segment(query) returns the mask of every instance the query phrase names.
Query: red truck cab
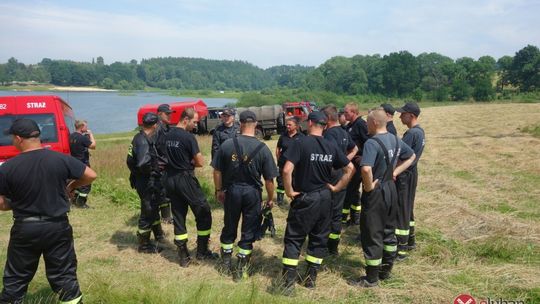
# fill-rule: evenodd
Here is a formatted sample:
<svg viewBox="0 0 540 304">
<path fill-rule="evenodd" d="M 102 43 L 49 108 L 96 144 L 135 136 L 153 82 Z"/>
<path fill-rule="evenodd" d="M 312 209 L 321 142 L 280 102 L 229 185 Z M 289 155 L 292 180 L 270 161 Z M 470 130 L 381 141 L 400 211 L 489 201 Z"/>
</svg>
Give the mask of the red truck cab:
<svg viewBox="0 0 540 304">
<path fill-rule="evenodd" d="M 308 115 L 313 111 L 317 110 L 316 104 L 312 102 L 306 101 L 302 101 L 300 102 L 287 102 L 283 103 L 283 109 L 288 117 L 294 116 L 298 118 L 301 122 L 307 120 Z"/>
<path fill-rule="evenodd" d="M 0 98 L 0 165 L 9 159 L 19 154 L 19 152 L 12 144 L 11 136 L 4 133 L 10 128 L 13 121 L 18 118 L 28 118 L 34 120 L 39 126 L 41 133 L 40 137 L 43 147 L 65 154 L 70 154 L 69 138 L 70 133 L 74 131 L 74 122 L 75 120 L 73 111 L 69 104 L 57 96 L 5 96 Z"/>
<path fill-rule="evenodd" d="M 182 112 L 187 108 L 193 108 L 197 112 L 199 116 L 199 120 L 202 121 L 204 117 L 208 116 L 208 109 L 206 104 L 201 100 L 197 100 L 195 101 L 190 101 L 176 102 L 168 103 L 172 111 L 170 121 L 170 125 L 177 125 L 180 119 Z M 148 104 L 140 107 L 138 111 L 137 120 L 138 125 L 142 127 L 142 118 L 144 114 L 150 112 L 157 113 L 157 110 L 160 104 Z"/>
</svg>

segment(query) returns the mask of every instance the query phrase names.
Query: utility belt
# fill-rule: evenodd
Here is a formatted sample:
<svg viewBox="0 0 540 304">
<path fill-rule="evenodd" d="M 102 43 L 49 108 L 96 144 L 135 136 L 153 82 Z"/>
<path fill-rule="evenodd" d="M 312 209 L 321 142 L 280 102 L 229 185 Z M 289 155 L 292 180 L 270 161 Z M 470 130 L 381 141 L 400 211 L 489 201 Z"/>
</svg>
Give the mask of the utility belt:
<svg viewBox="0 0 540 304">
<path fill-rule="evenodd" d="M 52 217 L 50 216 L 36 216 L 20 217 L 14 218 L 15 223 L 19 223 L 38 222 L 57 222 L 68 221 L 68 217 L 67 215 L 63 215 L 61 216 Z"/>
</svg>

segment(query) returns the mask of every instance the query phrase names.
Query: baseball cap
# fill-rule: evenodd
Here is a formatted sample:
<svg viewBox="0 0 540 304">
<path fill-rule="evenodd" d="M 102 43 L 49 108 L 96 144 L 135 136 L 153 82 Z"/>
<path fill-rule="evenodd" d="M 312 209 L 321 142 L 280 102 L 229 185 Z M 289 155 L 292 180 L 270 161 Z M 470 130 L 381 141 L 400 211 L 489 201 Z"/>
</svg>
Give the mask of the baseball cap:
<svg viewBox="0 0 540 304">
<path fill-rule="evenodd" d="M 321 125 L 326 125 L 327 123 L 327 118 L 325 114 L 319 111 L 312 111 L 308 116 L 308 120 Z"/>
<path fill-rule="evenodd" d="M 38 137 L 41 133 L 39 127 L 35 121 L 27 118 L 19 118 L 14 121 L 11 126 L 7 132 L 7 134 L 19 136 L 25 138 L 29 138 Z"/>
<path fill-rule="evenodd" d="M 235 115 L 235 113 L 233 109 L 224 109 L 220 114 L 220 115 L 233 116 Z"/>
<path fill-rule="evenodd" d="M 253 122 L 257 121 L 256 114 L 253 112 L 248 110 L 241 112 L 239 118 L 240 122 L 244 123 L 247 122 Z"/>
<path fill-rule="evenodd" d="M 394 107 L 390 104 L 386 103 L 385 104 L 381 104 L 381 106 L 385 111 L 387 114 L 394 115 L 395 111 Z"/>
<path fill-rule="evenodd" d="M 176 111 L 172 111 L 169 105 L 170 104 L 162 104 L 158 106 L 157 112 L 160 113 L 158 112 L 163 112 L 169 114 L 174 112 Z"/>
<path fill-rule="evenodd" d="M 400 108 L 397 108 L 396 111 L 402 113 L 411 113 L 418 117 L 419 116 L 421 111 L 420 110 L 419 106 L 416 103 L 412 102 L 407 102 L 405 105 Z"/>
<path fill-rule="evenodd" d="M 144 114 L 142 120 L 143 124 L 148 125 L 153 125 L 157 123 L 158 121 L 158 117 L 155 113 L 149 112 L 148 112 Z"/>
</svg>

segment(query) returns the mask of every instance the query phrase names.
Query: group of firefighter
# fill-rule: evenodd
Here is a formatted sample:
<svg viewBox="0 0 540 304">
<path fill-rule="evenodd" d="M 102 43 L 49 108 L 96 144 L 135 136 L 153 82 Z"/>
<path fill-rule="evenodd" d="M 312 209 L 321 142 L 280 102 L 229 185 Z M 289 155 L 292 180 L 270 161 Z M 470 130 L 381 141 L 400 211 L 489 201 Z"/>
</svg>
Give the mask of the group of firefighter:
<svg viewBox="0 0 540 304">
<path fill-rule="evenodd" d="M 261 235 L 261 221 L 264 211 L 272 208 L 276 191 L 278 205 L 285 208 L 286 196 L 291 200 L 284 238 L 283 269 L 279 286 L 285 294 L 291 294 L 297 281 L 308 288 L 315 288 L 317 274 L 326 255 L 337 255 L 343 226 L 360 226 L 359 238 L 365 258 L 366 275 L 349 283 L 356 286 L 369 287 L 378 286 L 378 281 L 389 278 L 394 262 L 407 258 L 409 251 L 415 248 L 415 226 L 413 209 L 418 176 L 417 163 L 422 153 L 425 141 L 424 132 L 417 121 L 421 111 L 416 103 L 408 102 L 396 110 L 389 103 L 370 110 L 365 121 L 356 103 L 348 103 L 342 112 L 331 104 L 310 113 L 307 122 L 307 130 L 301 131 L 299 119 L 293 116 L 286 119 L 286 129 L 279 138 L 275 153 L 277 164 L 268 146 L 256 138 L 257 116 L 249 110 L 236 115 L 233 109 L 225 109 L 221 114 L 222 121 L 213 134 L 211 160 L 216 199 L 224 207 L 224 225 L 220 238 L 220 254 L 212 252 L 209 248 L 212 220 L 211 208 L 194 173 L 194 168 L 204 166 L 205 162 L 196 139 L 192 132 L 199 119 L 197 111 L 189 108 L 180 114 L 180 120 L 176 126 L 170 127 L 171 108 L 166 104 L 160 105 L 157 113 L 144 113 L 141 131 L 134 136 L 128 152 L 127 163 L 130 170 L 130 183 L 140 196 L 141 204 L 137 235 L 139 241 L 138 252 L 159 253 L 162 249 L 158 244 L 165 239 L 161 220 L 171 221 L 174 226 L 174 243 L 177 247 L 180 266 L 188 267 L 192 260 L 187 246 L 188 240 L 186 218 L 189 208 L 194 213 L 197 231 L 196 260 L 220 260 L 221 269 L 237 281 L 249 276 L 253 244 Z M 400 140 L 393 124 L 393 116 L 395 111 L 400 112 L 401 121 L 408 129 Z M 301 249 L 307 237 L 308 242 L 305 254 L 306 272 L 301 275 L 297 271 Z M 240 217 L 242 218 L 240 239 L 237 244 L 237 263 L 232 262 Z M 266 191 L 266 201 L 262 199 L 263 186 Z M 277 178 L 277 191 L 274 183 Z"/>
</svg>

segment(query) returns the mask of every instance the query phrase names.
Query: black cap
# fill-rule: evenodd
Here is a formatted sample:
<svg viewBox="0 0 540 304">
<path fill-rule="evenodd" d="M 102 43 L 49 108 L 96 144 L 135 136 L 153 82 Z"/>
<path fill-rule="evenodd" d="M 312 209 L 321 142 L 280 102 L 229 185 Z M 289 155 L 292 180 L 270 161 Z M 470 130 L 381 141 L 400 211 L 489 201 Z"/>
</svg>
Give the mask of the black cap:
<svg viewBox="0 0 540 304">
<path fill-rule="evenodd" d="M 239 118 L 242 123 L 250 122 L 254 122 L 257 121 L 256 114 L 253 112 L 248 110 L 241 112 Z"/>
<path fill-rule="evenodd" d="M 225 109 L 221 111 L 220 115 L 233 116 L 235 115 L 235 111 L 232 109 Z"/>
<path fill-rule="evenodd" d="M 41 133 L 39 127 L 35 121 L 30 119 L 24 118 L 20 118 L 15 120 L 7 132 L 7 134 L 19 136 L 25 138 L 29 138 L 38 137 Z"/>
<path fill-rule="evenodd" d="M 397 112 L 404 113 L 411 113 L 418 117 L 419 116 L 421 111 L 420 110 L 419 106 L 416 103 L 412 102 L 407 102 L 403 107 L 396 109 Z"/>
<path fill-rule="evenodd" d="M 163 112 L 169 114 L 174 112 L 176 111 L 172 111 L 169 105 L 170 104 L 162 104 L 158 106 L 157 112 L 160 113 L 158 112 Z"/>
<path fill-rule="evenodd" d="M 386 103 L 385 104 L 381 104 L 381 106 L 385 111 L 387 114 L 394 115 L 395 111 L 394 107 L 390 104 Z"/>
<path fill-rule="evenodd" d="M 148 112 L 143 115 L 142 121 L 144 125 L 153 125 L 157 123 L 158 122 L 158 118 L 157 114 L 150 112 Z"/>
<path fill-rule="evenodd" d="M 308 120 L 321 125 L 326 125 L 327 123 L 327 118 L 325 114 L 319 111 L 312 111 L 308 116 Z"/>
</svg>

